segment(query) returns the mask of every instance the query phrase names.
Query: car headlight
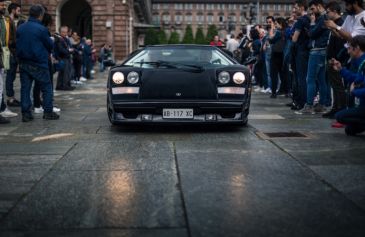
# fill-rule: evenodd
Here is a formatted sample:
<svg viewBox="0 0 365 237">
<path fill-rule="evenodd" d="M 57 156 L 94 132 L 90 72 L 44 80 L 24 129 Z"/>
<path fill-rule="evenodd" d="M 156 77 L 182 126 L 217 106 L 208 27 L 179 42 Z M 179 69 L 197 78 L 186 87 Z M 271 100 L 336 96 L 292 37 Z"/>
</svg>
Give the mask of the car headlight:
<svg viewBox="0 0 365 237">
<path fill-rule="evenodd" d="M 112 79 L 115 84 L 122 84 L 124 81 L 124 74 L 120 72 L 117 72 L 113 74 Z"/>
<path fill-rule="evenodd" d="M 224 71 L 223 71 L 219 73 L 218 77 L 218 81 L 222 84 L 227 84 L 229 82 L 230 78 L 230 74 L 228 72 Z"/>
<path fill-rule="evenodd" d="M 127 75 L 127 79 L 130 84 L 136 84 L 139 80 L 139 74 L 137 72 L 133 71 L 131 72 Z"/>
<path fill-rule="evenodd" d="M 242 84 L 245 80 L 246 79 L 244 74 L 241 72 L 237 72 L 233 75 L 233 79 L 234 83 L 238 84 Z"/>
</svg>

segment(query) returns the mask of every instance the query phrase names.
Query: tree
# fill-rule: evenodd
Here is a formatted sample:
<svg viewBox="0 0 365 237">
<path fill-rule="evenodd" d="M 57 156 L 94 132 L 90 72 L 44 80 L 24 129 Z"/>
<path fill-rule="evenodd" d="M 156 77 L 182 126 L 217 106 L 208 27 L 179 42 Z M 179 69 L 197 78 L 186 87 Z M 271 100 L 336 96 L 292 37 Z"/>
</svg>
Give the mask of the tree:
<svg viewBox="0 0 365 237">
<path fill-rule="evenodd" d="M 169 42 L 167 43 L 172 44 L 179 44 L 180 40 L 179 39 L 180 37 L 178 33 L 176 32 L 172 32 L 170 36 Z"/>
<path fill-rule="evenodd" d="M 210 25 L 208 28 L 207 36 L 206 37 L 206 41 L 208 42 L 212 41 L 214 36 L 217 35 L 218 35 L 218 31 L 216 26 L 214 25 Z"/>
<path fill-rule="evenodd" d="M 162 44 L 167 44 L 168 42 L 167 37 L 165 31 L 161 29 L 158 33 L 158 40 L 159 42 L 157 43 Z"/>
<path fill-rule="evenodd" d="M 154 45 L 159 44 L 159 41 L 157 33 L 155 29 L 151 28 L 146 32 L 144 43 L 146 44 L 144 45 Z"/>
<path fill-rule="evenodd" d="M 207 42 L 204 35 L 202 27 L 198 27 L 195 38 L 195 43 L 198 44 L 207 44 Z"/>
<path fill-rule="evenodd" d="M 183 39 L 182 42 L 184 44 L 194 44 L 194 39 L 192 29 L 190 25 L 188 25 L 185 30 L 185 34 Z"/>
</svg>

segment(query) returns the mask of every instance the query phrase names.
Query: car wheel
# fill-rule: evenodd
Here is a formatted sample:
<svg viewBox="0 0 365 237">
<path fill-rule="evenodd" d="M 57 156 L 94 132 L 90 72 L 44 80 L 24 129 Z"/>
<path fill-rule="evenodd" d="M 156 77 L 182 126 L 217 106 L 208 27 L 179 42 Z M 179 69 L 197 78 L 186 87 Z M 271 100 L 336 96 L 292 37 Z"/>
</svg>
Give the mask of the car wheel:
<svg viewBox="0 0 365 237">
<path fill-rule="evenodd" d="M 107 99 L 107 111 L 109 120 L 112 125 L 116 125 L 117 123 L 113 120 L 114 114 L 114 113 L 110 105 L 110 102 L 108 97 Z"/>
</svg>

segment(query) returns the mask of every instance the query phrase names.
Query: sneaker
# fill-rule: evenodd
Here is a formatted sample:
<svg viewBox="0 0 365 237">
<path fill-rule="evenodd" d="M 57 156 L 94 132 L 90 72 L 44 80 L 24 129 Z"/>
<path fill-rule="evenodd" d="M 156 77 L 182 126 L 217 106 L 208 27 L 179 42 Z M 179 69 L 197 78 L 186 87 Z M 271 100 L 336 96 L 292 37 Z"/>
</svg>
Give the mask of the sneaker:
<svg viewBox="0 0 365 237">
<path fill-rule="evenodd" d="M 75 84 L 77 84 L 77 81 L 75 80 L 70 80 L 70 83 Z"/>
<path fill-rule="evenodd" d="M 268 93 L 271 94 L 272 92 L 270 88 L 267 88 L 264 92 L 264 93 Z"/>
<path fill-rule="evenodd" d="M 95 74 L 95 70 L 91 70 L 90 72 L 91 74 Z"/>
<path fill-rule="evenodd" d="M 320 104 L 316 104 L 313 108 L 314 108 L 314 112 L 317 113 L 325 113 L 326 111 L 326 107 L 325 106 Z"/>
<path fill-rule="evenodd" d="M 79 77 L 81 78 L 79 80 L 83 82 L 88 80 L 87 79 L 83 77 Z"/>
<path fill-rule="evenodd" d="M 75 84 L 82 85 L 84 83 L 80 81 L 75 81 Z"/>
<path fill-rule="evenodd" d="M 60 112 L 62 110 L 59 108 L 54 106 L 53 108 L 53 112 Z"/>
<path fill-rule="evenodd" d="M 266 89 L 264 88 L 263 87 L 260 91 L 261 93 L 265 93 Z"/>
<path fill-rule="evenodd" d="M 260 87 L 258 87 L 254 89 L 255 92 L 259 92 L 263 89 Z"/>
<path fill-rule="evenodd" d="M 323 114 L 322 115 L 323 119 L 324 118 L 334 119 L 335 118 L 335 114 L 339 111 L 335 109 L 331 109 L 331 110 Z"/>
<path fill-rule="evenodd" d="M 21 106 L 20 102 L 16 99 L 8 99 L 7 101 L 7 105 L 11 107 L 20 107 Z"/>
<path fill-rule="evenodd" d="M 335 122 L 331 124 L 331 127 L 336 128 L 343 128 L 345 125 L 341 123 L 337 122 Z"/>
<path fill-rule="evenodd" d="M 301 110 L 295 111 L 295 114 L 304 115 L 315 114 L 314 110 L 312 105 L 305 104 L 303 108 Z"/>
<path fill-rule="evenodd" d="M 54 112 L 50 112 L 52 113 L 44 113 L 43 118 L 43 119 L 50 120 L 55 120 L 59 119 L 60 116 Z"/>
<path fill-rule="evenodd" d="M 19 116 L 18 115 L 18 114 L 11 111 L 11 110 L 7 108 L 2 112 L 1 111 L 0 115 L 6 118 L 13 117 Z"/>
<path fill-rule="evenodd" d="M 0 115 L 0 124 L 6 124 L 10 123 L 10 119 L 9 121 L 8 119 L 3 117 L 3 116 Z"/>
<path fill-rule="evenodd" d="M 44 111 L 45 110 L 41 107 L 35 107 L 34 109 L 34 113 L 37 114 L 43 113 Z"/>
<path fill-rule="evenodd" d="M 35 118 L 31 115 L 33 114 L 27 113 L 23 113 L 22 116 L 22 122 L 29 122 L 33 120 Z"/>
</svg>

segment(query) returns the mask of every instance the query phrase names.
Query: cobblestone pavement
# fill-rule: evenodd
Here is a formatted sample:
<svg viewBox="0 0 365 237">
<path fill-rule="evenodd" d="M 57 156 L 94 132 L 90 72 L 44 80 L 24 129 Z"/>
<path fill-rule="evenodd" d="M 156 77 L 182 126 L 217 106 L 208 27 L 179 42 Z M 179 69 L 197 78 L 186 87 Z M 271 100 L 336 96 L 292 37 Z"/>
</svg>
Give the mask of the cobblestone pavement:
<svg viewBox="0 0 365 237">
<path fill-rule="evenodd" d="M 264 94 L 253 94 L 249 126 L 245 128 L 225 126 L 142 126 L 116 127 L 109 124 L 106 113 L 106 75 L 96 75 L 97 79 L 89 81 L 73 92 L 55 92 L 55 103 L 62 109 L 60 121 L 44 121 L 39 114 L 30 123 L 22 123 L 20 117 L 11 119 L 11 124 L 0 126 L 0 236 L 173 236 L 177 237 L 184 236 L 292 236 L 365 236 L 365 136 L 347 137 L 341 129 L 330 128 L 331 120 L 323 119 L 318 115 L 304 116 L 294 114 L 285 105 L 289 100 L 285 98 L 270 99 Z M 299 132 L 305 136 L 294 138 L 271 138 L 269 132 Z"/>
</svg>

